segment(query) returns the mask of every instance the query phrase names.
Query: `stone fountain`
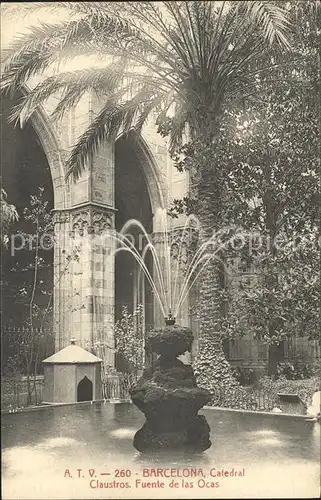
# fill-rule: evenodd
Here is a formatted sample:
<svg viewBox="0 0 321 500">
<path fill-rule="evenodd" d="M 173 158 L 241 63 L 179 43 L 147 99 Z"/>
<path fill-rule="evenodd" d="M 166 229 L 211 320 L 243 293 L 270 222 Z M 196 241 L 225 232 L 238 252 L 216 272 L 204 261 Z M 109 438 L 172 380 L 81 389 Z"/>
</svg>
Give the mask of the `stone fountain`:
<svg viewBox="0 0 321 500">
<path fill-rule="evenodd" d="M 210 394 L 206 389 L 198 388 L 192 367 L 176 358 L 187 351 L 191 352 L 193 337 L 191 330 L 174 324 L 176 320 L 170 315 L 166 321 L 166 327 L 152 331 L 147 341 L 146 348 L 159 356 L 156 362 L 144 371 L 142 376 L 131 390 L 131 397 L 133 402 L 145 415 L 146 421 L 142 427 L 135 435 L 133 445 L 140 453 L 167 450 L 194 452 L 203 452 L 212 445 L 209 438 L 210 428 L 204 416 L 198 415 L 198 411 L 210 400 Z"/>
<path fill-rule="evenodd" d="M 162 254 L 163 265 L 153 242 L 142 224 L 134 219 L 127 221 L 118 234 L 114 235 L 117 245 L 116 253 L 124 251 L 129 252 L 139 265 L 140 271 L 147 279 L 164 317 L 166 326 L 160 329 L 153 329 L 146 342 L 145 349 L 158 355 L 157 361 L 143 371 L 143 375 L 131 389 L 132 402 L 145 414 L 146 421 L 134 438 L 134 446 L 140 453 L 167 450 L 195 452 L 202 452 L 211 446 L 209 426 L 204 416 L 198 415 L 198 411 L 211 400 L 211 394 L 206 390 L 198 387 L 192 366 L 185 364 L 177 358 L 186 352 L 191 352 L 193 335 L 190 329 L 175 324 L 175 318 L 191 288 L 209 262 L 216 258 L 220 247 L 213 236 L 201 244 L 190 261 L 179 288 L 178 276 L 182 250 L 180 245 L 175 265 L 171 255 L 167 222 L 167 211 L 163 209 L 163 228 L 164 242 Z M 133 227 L 145 236 L 146 245 L 140 252 L 126 235 Z M 152 256 L 155 272 L 153 277 L 145 264 L 145 256 L 150 252 Z M 186 221 L 182 234 L 190 230 L 194 220 L 190 215 Z M 171 314 L 173 304 L 175 315 Z"/>
</svg>

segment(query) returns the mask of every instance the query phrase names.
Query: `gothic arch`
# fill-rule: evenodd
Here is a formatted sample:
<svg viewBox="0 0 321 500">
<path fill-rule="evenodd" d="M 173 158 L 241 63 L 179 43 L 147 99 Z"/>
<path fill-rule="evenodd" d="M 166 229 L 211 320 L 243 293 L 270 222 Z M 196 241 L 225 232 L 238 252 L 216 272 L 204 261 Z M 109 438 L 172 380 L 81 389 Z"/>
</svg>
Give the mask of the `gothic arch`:
<svg viewBox="0 0 321 500">
<path fill-rule="evenodd" d="M 156 214 L 159 209 L 165 208 L 166 204 L 166 180 L 163 173 L 157 163 L 151 148 L 144 137 L 141 135 L 138 137 L 132 138 L 130 132 L 128 135 L 128 140 L 132 139 L 132 145 L 139 159 L 143 174 L 145 178 L 153 214 Z M 122 136 L 121 134 L 116 140 L 120 139 Z"/>
<path fill-rule="evenodd" d="M 164 174 L 161 172 L 160 168 L 157 164 L 154 156 L 150 147 L 145 139 L 141 135 L 138 141 L 138 143 L 142 154 L 144 159 L 142 163 L 143 167 L 143 171 L 146 179 L 147 187 L 149 192 L 153 213 L 155 214 L 157 210 L 161 208 L 165 208 L 166 204 L 166 194 Z"/>
<path fill-rule="evenodd" d="M 50 118 L 43 107 L 39 106 L 34 112 L 30 119 L 30 121 L 39 139 L 47 159 L 50 169 L 54 194 L 54 209 L 63 209 L 69 206 L 69 187 L 65 177 L 65 172 L 63 160 L 63 151 L 56 133 L 52 124 Z M 23 96 L 24 95 L 31 90 L 25 84 L 24 87 L 20 89 Z"/>
</svg>

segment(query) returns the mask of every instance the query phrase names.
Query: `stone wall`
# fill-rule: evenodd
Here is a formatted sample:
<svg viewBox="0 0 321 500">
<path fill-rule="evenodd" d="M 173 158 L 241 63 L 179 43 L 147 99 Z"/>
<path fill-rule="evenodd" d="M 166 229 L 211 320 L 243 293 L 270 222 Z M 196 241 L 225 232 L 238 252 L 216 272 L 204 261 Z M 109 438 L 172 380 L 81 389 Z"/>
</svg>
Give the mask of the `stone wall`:
<svg viewBox="0 0 321 500">
<path fill-rule="evenodd" d="M 54 256 L 54 324 L 56 339 L 56 351 L 69 344 L 69 339 L 74 336 L 80 345 L 101 342 L 113 346 L 112 330 L 114 318 L 114 302 L 115 272 L 112 240 L 103 236 L 114 229 L 115 199 L 115 167 L 114 144 L 103 144 L 88 166 L 88 168 L 75 182 L 71 179 L 66 180 L 66 170 L 65 163 L 68 156 L 68 151 L 101 109 L 102 103 L 87 95 L 61 122 L 53 123 L 49 116 L 57 102 L 57 97 L 51 97 L 43 110 L 34 113 L 32 122 L 42 144 L 51 170 L 54 192 L 55 251 Z M 153 213 L 153 232 L 162 231 L 162 211 L 168 207 L 173 199 L 184 196 L 188 188 L 187 176 L 176 171 L 169 156 L 166 142 L 157 132 L 152 117 L 143 129 L 141 147 L 141 165 L 146 181 Z M 184 218 L 169 221 L 169 230 L 182 227 L 184 223 Z M 180 320 L 185 325 L 189 323 L 188 306 L 184 305 Z M 156 312 L 154 321 L 160 323 L 164 320 Z M 113 351 L 109 351 L 109 362 L 113 364 Z M 29 84 L 32 88 L 38 82 L 34 81 Z"/>
</svg>

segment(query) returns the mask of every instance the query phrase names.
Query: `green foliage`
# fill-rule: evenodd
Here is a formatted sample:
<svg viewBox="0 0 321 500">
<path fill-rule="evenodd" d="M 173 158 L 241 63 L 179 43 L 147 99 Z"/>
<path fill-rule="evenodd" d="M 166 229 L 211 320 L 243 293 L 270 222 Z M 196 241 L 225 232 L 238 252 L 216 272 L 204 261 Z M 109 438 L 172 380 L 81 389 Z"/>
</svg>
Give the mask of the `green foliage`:
<svg viewBox="0 0 321 500">
<path fill-rule="evenodd" d="M 265 376 L 259 380 L 253 393 L 262 391 L 272 400 L 272 407 L 277 406 L 278 398 L 277 394 L 280 393 L 297 394 L 304 403 L 308 406 L 311 404 L 313 394 L 320 389 L 320 378 L 315 376 L 313 377 L 300 380 L 288 380 L 283 376 L 276 380 L 274 377 Z"/>
<path fill-rule="evenodd" d="M 5 377 L 21 377 L 22 375 L 31 376 L 43 373 L 42 360 L 54 353 L 54 334 L 52 329 L 47 329 L 30 328 L 30 326 L 19 327 L 4 328 L 4 335 L 2 339 L 3 360 L 3 373 Z"/>
<path fill-rule="evenodd" d="M 10 227 L 14 222 L 18 221 L 19 217 L 18 213 L 14 205 L 8 203 L 7 199 L 7 195 L 4 189 L 1 187 L 1 245 L 5 247 L 7 246 L 9 241 L 8 234 Z"/>
<path fill-rule="evenodd" d="M 223 2 L 218 5 L 205 1 L 122 3 L 115 2 L 83 3 L 81 7 L 70 2 L 56 7 L 67 9 L 66 20 L 58 25 L 45 23 L 32 26 L 28 34 L 14 41 L 6 57 L 3 84 L 5 92 L 16 90 L 32 76 L 41 73 L 54 62 L 72 58 L 80 54 L 100 53 L 108 62 L 103 69 L 92 67 L 85 71 L 69 72 L 45 79 L 25 97 L 13 116 L 23 124 L 32 114 L 51 94 L 61 90 L 63 94 L 54 113 L 59 116 L 75 104 L 89 89 L 104 98 L 104 106 L 86 132 L 82 135 L 72 151 L 68 163 L 71 173 L 77 178 L 104 139 L 114 139 L 120 131 L 125 134 L 134 129 L 138 134 L 153 110 L 162 133 L 169 133 L 171 151 L 181 143 L 188 123 L 192 135 L 199 135 L 200 130 L 205 131 L 208 138 L 213 138 L 217 133 L 218 118 L 229 101 L 248 95 L 253 82 L 248 77 L 249 62 L 256 60 L 274 44 L 288 48 L 286 36 L 289 29 L 286 11 L 271 2 Z"/>
<path fill-rule="evenodd" d="M 10 262 L 11 266 L 10 282 L 5 281 L 3 284 L 5 292 L 5 299 L 8 303 L 7 307 L 11 307 L 16 310 L 16 322 L 31 327 L 42 328 L 50 315 L 50 305 L 44 318 L 43 315 L 52 292 L 51 288 L 52 280 L 52 268 L 48 256 L 52 256 L 53 230 L 52 218 L 44 192 L 44 188 L 40 187 L 37 194 L 30 196 L 29 204 L 24 209 L 19 221 L 15 226 L 15 235 L 19 235 L 18 243 L 24 243 Z"/>
<path fill-rule="evenodd" d="M 194 139 L 179 149 L 173 157 L 179 170 L 188 170 L 193 178 L 191 199 L 175 203 L 171 211 L 178 214 L 191 203 L 203 221 L 217 198 L 221 201 L 209 223 L 212 228 L 235 227 L 245 241 L 241 250 L 226 247 L 226 264 L 231 275 L 244 276 L 243 264 L 249 274 L 247 281 L 242 279 L 239 288 L 220 290 L 221 301 L 229 305 L 220 326 L 223 337 L 230 338 L 247 333 L 270 344 L 278 343 L 289 335 L 304 335 L 311 339 L 320 338 L 320 262 L 319 258 L 320 244 L 319 213 L 320 208 L 319 169 L 319 46 L 317 24 L 321 12 L 313 10 L 313 2 L 288 2 L 287 9 L 294 28 L 291 32 L 291 52 L 281 54 L 273 49 L 252 68 L 256 89 L 254 100 L 249 100 L 245 97 L 243 102 L 226 108 L 221 118 L 219 132 L 216 143 L 206 147 L 198 140 Z M 234 270 L 231 259 L 242 260 Z M 264 69 L 269 61 L 271 66 L 268 72 Z"/>
<path fill-rule="evenodd" d="M 311 378 L 313 374 L 313 370 L 310 363 L 305 362 L 307 361 L 297 358 L 293 362 L 286 361 L 288 362 L 282 362 L 278 363 L 277 370 L 277 377 L 284 377 L 288 380 L 297 380 Z"/>
<path fill-rule="evenodd" d="M 190 197 L 187 197 L 187 196 L 180 199 L 175 199 L 172 201 L 172 205 L 169 209 L 168 211 L 168 215 L 173 218 L 177 218 L 181 215 L 184 214 L 189 215 L 194 213 L 195 212 L 193 204 L 193 202 Z"/>
<path fill-rule="evenodd" d="M 103 140 L 115 138 L 120 130 L 125 134 L 133 131 L 138 134 L 154 110 L 160 132 L 169 136 L 170 151 L 179 153 L 175 160 L 178 168 L 189 170 L 191 178 L 193 209 L 202 226 L 201 242 L 231 219 L 230 199 L 243 203 L 243 193 L 239 195 L 232 181 L 227 183 L 229 167 L 239 165 L 224 144 L 231 113 L 247 99 L 253 107 L 253 94 L 256 99 L 263 89 L 257 83 L 256 73 L 264 69 L 269 72 L 271 65 L 271 50 L 277 55 L 280 47 L 288 48 L 289 25 L 286 11 L 271 2 L 230 2 L 193 1 L 189 2 L 150 2 L 122 3 L 120 10 L 117 2 L 71 4 L 64 4 L 70 11 L 70 19 L 60 25 L 37 25 L 24 37 L 15 41 L 5 65 L 3 84 L 5 91 L 14 91 L 31 77 L 40 73 L 58 59 L 62 61 L 67 53 L 69 58 L 76 54 L 97 51 L 112 58 L 113 67 L 106 74 L 94 67 L 90 73 L 64 74 L 54 80 L 45 78 L 23 101 L 14 116 L 24 122 L 39 104 L 43 103 L 53 91 L 64 90 L 56 115 L 74 105 L 85 90 L 90 88 L 99 95 L 106 89 L 103 108 L 72 150 L 68 162 L 69 172 L 77 178 L 96 152 Z M 222 285 L 222 270 L 216 265 L 206 267 L 201 286 L 201 337 L 205 341 L 200 344 L 199 367 L 203 370 L 202 379 L 206 387 L 212 388 L 216 381 L 234 384 L 230 370 L 221 349 L 210 349 L 209 338 L 219 344 L 221 340 L 222 308 L 219 302 Z M 180 150 L 187 127 L 191 141 Z M 119 331 L 132 331 L 131 327 L 124 325 Z M 126 350 L 119 335 L 119 349 Z M 240 169 L 236 178 L 243 177 Z M 237 212 L 235 201 L 232 212 Z"/>
<path fill-rule="evenodd" d="M 244 301 L 242 305 L 242 313 L 248 315 L 248 331 L 253 333 L 253 336 L 269 343 L 277 343 L 289 336 L 299 335 L 314 339 L 320 339 L 320 332 L 318 328 L 320 318 L 319 313 L 320 293 L 317 266 L 313 260 L 307 261 L 302 258 L 296 259 L 293 253 L 286 261 L 282 261 L 280 256 L 276 257 L 263 270 L 258 284 L 248 291 L 241 291 L 241 297 Z M 273 278 L 273 289 L 270 284 L 271 277 Z"/>
<path fill-rule="evenodd" d="M 23 209 L 23 213 L 15 227 L 15 236 L 19 235 L 21 247 L 10 261 L 10 274 L 5 275 L 2 283 L 3 295 L 3 305 L 15 314 L 11 319 L 11 324 L 7 325 L 6 337 L 3 341 L 4 354 L 3 360 L 7 374 L 17 365 L 28 377 L 42 370 L 41 360 L 52 354 L 54 350 L 54 342 L 52 312 L 53 304 L 53 267 L 52 263 L 54 235 L 52 215 L 44 188 L 39 186 L 37 194 L 31 195 L 28 205 Z M 71 261 L 78 259 L 79 248 L 75 247 L 72 253 L 66 256 L 66 267 L 61 270 L 61 274 L 55 277 L 57 283 L 66 271 Z M 32 389 L 28 379 L 28 390 Z"/>
<path fill-rule="evenodd" d="M 252 331 L 255 336 L 269 343 L 276 343 L 289 335 L 304 335 L 312 339 L 320 338 L 320 290 L 319 283 L 320 263 L 319 259 L 320 243 L 319 218 L 320 201 L 319 180 L 319 108 L 320 90 L 317 83 L 319 79 L 318 52 L 318 38 L 315 13 L 310 11 L 311 2 L 298 2 L 298 4 L 289 4 L 291 17 L 296 23 L 296 30 L 292 36 L 293 62 L 288 64 L 285 56 L 274 54 L 277 73 L 262 74 L 260 78 L 262 105 L 248 106 L 241 119 L 237 117 L 238 126 L 234 124 L 234 140 L 230 148 L 230 191 L 236 201 L 230 208 L 229 217 L 252 232 L 256 231 L 266 243 L 261 249 L 249 256 L 261 275 L 255 287 L 239 291 L 240 316 L 248 318 L 248 331 Z M 278 78 L 278 86 L 271 86 L 274 79 Z M 242 182 L 237 182 L 237 176 L 241 175 Z"/>
<path fill-rule="evenodd" d="M 174 358 L 188 351 L 191 351 L 193 339 L 193 335 L 190 329 L 176 325 L 163 327 L 164 328 L 152 330 L 149 335 L 146 344 L 146 349 L 165 357 Z"/>
<path fill-rule="evenodd" d="M 252 385 L 255 381 L 256 379 L 255 372 L 253 369 L 245 367 L 238 366 L 234 368 L 233 369 L 233 375 L 236 380 L 243 386 L 247 386 Z"/>
<path fill-rule="evenodd" d="M 36 389 L 36 378 L 32 382 L 30 377 L 42 371 L 41 360 L 53 353 L 54 345 L 51 316 L 51 300 L 52 294 L 51 283 L 52 268 L 48 264 L 46 245 L 46 237 L 52 235 L 53 228 L 49 205 L 44 192 L 44 188 L 40 187 L 35 195 L 30 196 L 29 204 L 24 208 L 23 213 L 15 225 L 15 237 L 19 236 L 19 256 L 7 256 L 10 267 L 10 274 L 3 274 L 3 305 L 14 314 L 14 326 L 6 325 L 5 336 L 3 343 L 5 355 L 3 359 L 6 376 L 11 376 L 19 371 L 27 376 L 28 404 L 32 399 L 32 394 Z"/>
<path fill-rule="evenodd" d="M 24 369 L 22 358 L 20 352 L 15 352 L 12 356 L 8 356 L 2 370 L 2 374 L 4 378 L 9 379 L 20 379 Z M 3 348 L 4 347 L 2 343 L 2 350 Z"/>
<path fill-rule="evenodd" d="M 145 342 L 144 325 L 144 311 L 142 306 L 139 304 L 132 314 L 129 310 L 127 306 L 123 306 L 121 317 L 115 324 L 113 328 L 114 332 L 116 352 L 122 355 L 130 370 L 136 372 L 144 367 L 144 346 Z"/>
</svg>

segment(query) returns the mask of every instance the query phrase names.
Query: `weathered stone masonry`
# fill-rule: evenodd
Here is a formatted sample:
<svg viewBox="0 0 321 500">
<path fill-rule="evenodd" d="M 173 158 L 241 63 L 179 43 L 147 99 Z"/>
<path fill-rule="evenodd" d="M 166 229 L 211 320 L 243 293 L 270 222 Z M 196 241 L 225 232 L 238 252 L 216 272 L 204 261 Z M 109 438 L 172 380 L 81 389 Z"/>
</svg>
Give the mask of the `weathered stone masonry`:
<svg viewBox="0 0 321 500">
<path fill-rule="evenodd" d="M 86 170 L 76 182 L 66 179 L 65 162 L 70 148 L 89 124 L 100 108 L 100 103 L 89 99 L 84 99 L 58 124 L 52 122 L 49 116 L 56 103 L 55 98 L 50 98 L 45 109 L 35 112 L 32 118 L 32 122 L 44 149 L 51 171 L 54 193 L 54 225 L 55 237 L 54 260 L 54 324 L 56 344 L 56 351 L 68 345 L 71 337 L 75 337 L 79 346 L 91 346 L 98 342 L 103 343 L 106 348 L 107 364 L 114 364 L 112 327 L 114 320 L 115 282 L 115 261 L 113 232 L 115 228 L 115 152 L 114 144 L 104 144 Z M 185 195 L 188 188 L 186 175 L 175 172 L 168 154 L 166 142 L 157 134 L 152 119 L 143 130 L 142 137 L 145 153 L 142 149 L 142 168 L 149 194 L 153 215 L 153 233 L 162 232 L 162 210 L 169 205 L 172 199 Z M 188 324 L 188 308 L 185 303 L 180 319 L 181 324 Z M 154 322 L 161 325 L 163 319 L 155 307 Z M 184 217 L 172 222 L 178 230 L 184 223 Z M 164 242 L 158 239 L 157 245 L 161 255 Z"/>
</svg>

